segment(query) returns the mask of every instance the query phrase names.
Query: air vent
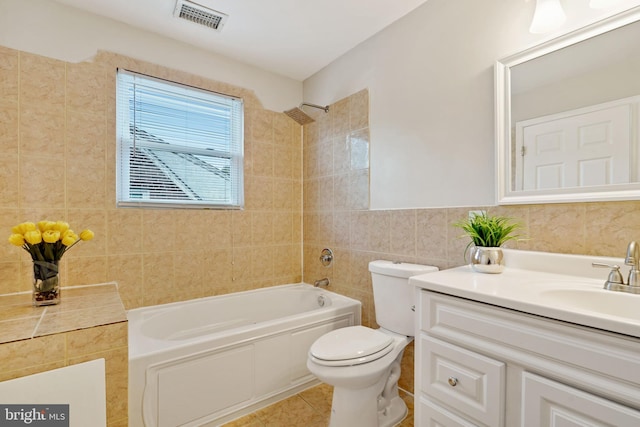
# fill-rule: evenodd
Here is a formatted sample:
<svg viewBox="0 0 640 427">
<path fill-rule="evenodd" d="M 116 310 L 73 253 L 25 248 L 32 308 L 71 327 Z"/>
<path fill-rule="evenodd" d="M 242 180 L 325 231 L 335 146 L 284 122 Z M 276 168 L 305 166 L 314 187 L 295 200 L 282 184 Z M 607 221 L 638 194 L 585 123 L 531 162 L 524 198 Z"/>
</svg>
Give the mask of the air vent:
<svg viewBox="0 0 640 427">
<path fill-rule="evenodd" d="M 177 0 L 174 12 L 174 16 L 180 18 L 220 31 L 226 22 L 228 15 L 187 0 Z"/>
</svg>

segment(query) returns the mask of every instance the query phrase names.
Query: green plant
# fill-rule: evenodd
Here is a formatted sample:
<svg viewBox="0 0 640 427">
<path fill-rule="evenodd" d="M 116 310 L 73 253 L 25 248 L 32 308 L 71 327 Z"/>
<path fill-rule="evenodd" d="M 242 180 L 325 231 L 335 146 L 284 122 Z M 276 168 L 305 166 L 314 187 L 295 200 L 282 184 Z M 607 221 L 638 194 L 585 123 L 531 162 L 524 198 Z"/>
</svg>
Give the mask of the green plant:
<svg viewBox="0 0 640 427">
<path fill-rule="evenodd" d="M 522 226 L 518 223 L 514 223 L 510 218 L 498 216 L 490 216 L 484 212 L 480 214 L 470 215 L 467 219 L 459 221 L 453 224 L 454 226 L 462 229 L 472 240 L 467 247 L 467 249 L 472 245 L 483 247 L 499 247 L 507 241 L 516 239 L 520 236 L 511 234 Z"/>
</svg>

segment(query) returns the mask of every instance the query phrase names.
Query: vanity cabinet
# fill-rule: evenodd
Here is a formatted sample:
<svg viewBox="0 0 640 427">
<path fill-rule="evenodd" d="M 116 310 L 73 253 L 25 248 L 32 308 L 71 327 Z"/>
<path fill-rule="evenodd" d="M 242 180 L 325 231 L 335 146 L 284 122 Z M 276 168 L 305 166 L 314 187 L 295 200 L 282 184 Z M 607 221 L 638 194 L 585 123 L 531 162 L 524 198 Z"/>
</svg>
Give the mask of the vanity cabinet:
<svg viewBox="0 0 640 427">
<path fill-rule="evenodd" d="M 415 425 L 420 426 L 468 427 L 473 426 L 497 427 L 586 426 L 640 427 L 640 339 L 633 337 L 559 321 L 422 289 L 418 291 L 419 299 L 417 314 L 419 331 L 416 337 Z"/>
</svg>

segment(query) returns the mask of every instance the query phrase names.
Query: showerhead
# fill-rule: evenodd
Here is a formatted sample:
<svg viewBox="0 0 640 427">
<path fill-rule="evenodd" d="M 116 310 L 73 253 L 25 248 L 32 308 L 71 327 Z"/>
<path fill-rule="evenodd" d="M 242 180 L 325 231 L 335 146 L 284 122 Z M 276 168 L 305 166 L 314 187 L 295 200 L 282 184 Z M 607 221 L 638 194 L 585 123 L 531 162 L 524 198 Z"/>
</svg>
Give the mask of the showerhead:
<svg viewBox="0 0 640 427">
<path fill-rule="evenodd" d="M 299 124 L 304 125 L 314 122 L 315 120 L 308 115 L 299 107 L 294 108 L 283 112 Z"/>
<path fill-rule="evenodd" d="M 313 104 L 306 103 L 302 103 L 300 106 L 286 111 L 284 113 L 301 125 L 305 125 L 314 122 L 315 120 L 304 112 L 302 109 L 303 106 L 307 106 L 324 110 L 327 114 L 329 110 L 329 106 L 321 106 Z"/>
</svg>

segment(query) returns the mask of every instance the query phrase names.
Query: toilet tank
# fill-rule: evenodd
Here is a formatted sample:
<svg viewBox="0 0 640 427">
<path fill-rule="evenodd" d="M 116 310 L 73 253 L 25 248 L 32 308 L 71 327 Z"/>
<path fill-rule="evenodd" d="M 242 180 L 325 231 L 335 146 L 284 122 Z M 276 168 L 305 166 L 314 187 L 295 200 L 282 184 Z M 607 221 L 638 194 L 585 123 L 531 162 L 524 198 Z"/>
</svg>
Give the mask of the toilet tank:
<svg viewBox="0 0 640 427">
<path fill-rule="evenodd" d="M 415 287 L 409 284 L 409 277 L 426 273 L 438 271 L 438 267 L 407 263 L 401 263 L 383 260 L 369 262 L 369 270 L 371 274 L 373 289 L 376 321 L 379 326 L 390 331 L 407 336 L 414 336 L 415 296 Z"/>
</svg>

